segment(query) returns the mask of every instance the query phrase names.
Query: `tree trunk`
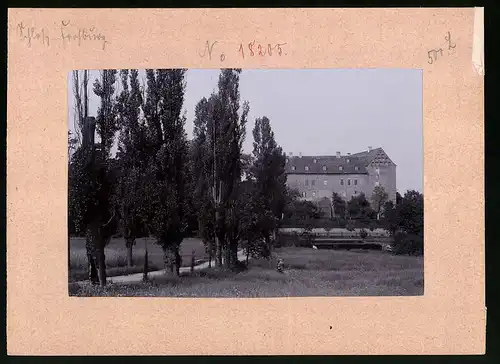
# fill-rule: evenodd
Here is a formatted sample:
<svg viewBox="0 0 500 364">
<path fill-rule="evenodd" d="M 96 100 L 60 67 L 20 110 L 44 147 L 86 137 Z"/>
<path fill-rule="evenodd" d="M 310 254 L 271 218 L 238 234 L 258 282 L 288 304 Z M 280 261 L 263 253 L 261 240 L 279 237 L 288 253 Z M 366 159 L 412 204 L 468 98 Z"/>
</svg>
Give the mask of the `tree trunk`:
<svg viewBox="0 0 500 364">
<path fill-rule="evenodd" d="M 95 285 L 99 283 L 99 279 L 98 276 L 96 263 L 94 257 L 91 253 L 87 253 L 89 276 L 90 284 Z"/>
<path fill-rule="evenodd" d="M 211 268 L 212 266 L 212 253 L 213 247 L 211 239 L 208 243 L 208 250 L 209 258 L 208 267 Z"/>
<path fill-rule="evenodd" d="M 246 255 L 246 265 L 248 266 L 249 261 L 249 257 L 250 251 L 249 247 L 247 244 Z M 246 243 L 249 244 L 249 242 Z"/>
<path fill-rule="evenodd" d="M 127 245 L 126 243 L 127 249 L 127 265 L 129 268 L 133 266 L 133 241 L 127 241 Z"/>
<path fill-rule="evenodd" d="M 181 276 L 180 275 L 180 270 L 182 263 L 182 258 L 179 251 L 179 247 L 177 246 L 175 249 L 174 255 L 175 257 L 175 267 L 174 272 L 177 277 Z"/>
<path fill-rule="evenodd" d="M 224 267 L 229 269 L 230 267 L 231 269 L 231 254 L 229 242 L 226 242 L 226 244 L 224 244 Z"/>
<path fill-rule="evenodd" d="M 269 249 L 270 249 L 276 244 L 277 240 L 277 231 L 278 229 L 277 228 L 272 230 L 272 240 L 271 238 Z"/>
<path fill-rule="evenodd" d="M 67 262 L 68 266 L 67 267 L 68 271 L 68 275 L 69 275 L 71 268 L 71 253 L 70 238 L 69 233 L 68 231 L 68 235 L 67 258 Z M 87 258 L 88 260 L 88 256 L 87 254 Z"/>
<path fill-rule="evenodd" d="M 216 254 L 215 263 L 216 267 L 222 267 L 222 257 L 223 253 L 222 244 L 222 240 L 216 233 L 215 240 L 215 256 Z M 219 213 L 220 212 L 216 211 L 216 222 L 219 221 Z"/>
<path fill-rule="evenodd" d="M 162 246 L 164 262 L 165 270 L 165 274 L 168 274 L 170 270 L 171 274 L 173 270 L 173 265 L 172 258 L 170 254 L 170 252 L 165 243 L 162 243 L 161 246 Z"/>
<path fill-rule="evenodd" d="M 88 107 L 89 103 L 88 92 L 88 70 L 85 70 L 83 76 L 83 100 L 84 106 L 83 104 L 84 110 L 84 118 L 87 118 L 88 116 Z"/>
<path fill-rule="evenodd" d="M 220 239 L 217 239 L 216 237 L 216 266 L 221 267 L 223 266 L 223 248 Z"/>
<path fill-rule="evenodd" d="M 99 242 L 99 246 L 97 250 L 97 264 L 99 280 L 100 286 L 104 287 L 106 284 L 106 271 L 105 260 L 104 243 L 101 237 L 99 237 L 98 244 Z"/>
<path fill-rule="evenodd" d="M 88 262 L 88 266 L 89 278 L 91 284 L 95 285 L 99 283 L 95 252 L 95 237 L 93 233 L 91 228 L 89 227 L 86 232 L 86 250 Z"/>
<path fill-rule="evenodd" d="M 195 260 L 195 252 L 193 249 L 191 257 L 190 272 L 192 273 L 194 272 Z"/>
<path fill-rule="evenodd" d="M 144 282 L 148 281 L 148 252 L 146 247 L 144 258 L 144 263 L 143 276 L 143 280 Z"/>
<path fill-rule="evenodd" d="M 180 276 L 180 267 L 182 263 L 182 259 L 180 255 L 178 247 L 171 246 L 167 246 L 162 243 L 163 248 L 166 271 L 170 271 L 170 273 L 176 276 Z"/>
<path fill-rule="evenodd" d="M 265 234 L 265 240 L 267 251 L 270 255 L 271 253 L 271 236 L 270 238 L 269 234 Z"/>
<path fill-rule="evenodd" d="M 237 252 L 238 248 L 238 240 L 235 240 L 230 242 L 229 251 L 230 249 L 229 255 L 230 253 L 230 266 L 234 268 L 235 267 L 237 266 L 238 260 Z"/>
</svg>

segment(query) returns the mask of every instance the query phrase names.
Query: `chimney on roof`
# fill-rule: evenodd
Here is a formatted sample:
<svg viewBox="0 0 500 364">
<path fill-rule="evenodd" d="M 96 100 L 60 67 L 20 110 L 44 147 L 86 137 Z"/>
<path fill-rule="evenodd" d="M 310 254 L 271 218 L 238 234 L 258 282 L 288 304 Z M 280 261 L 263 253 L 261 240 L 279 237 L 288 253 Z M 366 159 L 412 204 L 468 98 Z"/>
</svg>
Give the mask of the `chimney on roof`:
<svg viewBox="0 0 500 364">
<path fill-rule="evenodd" d="M 339 151 L 336 152 L 336 157 L 339 158 L 341 157 L 341 155 Z"/>
<path fill-rule="evenodd" d="M 372 150 L 372 146 L 368 146 L 368 152 L 371 152 Z"/>
<path fill-rule="evenodd" d="M 300 151 L 299 153 L 299 158 L 303 157 L 302 156 L 302 153 Z"/>
</svg>

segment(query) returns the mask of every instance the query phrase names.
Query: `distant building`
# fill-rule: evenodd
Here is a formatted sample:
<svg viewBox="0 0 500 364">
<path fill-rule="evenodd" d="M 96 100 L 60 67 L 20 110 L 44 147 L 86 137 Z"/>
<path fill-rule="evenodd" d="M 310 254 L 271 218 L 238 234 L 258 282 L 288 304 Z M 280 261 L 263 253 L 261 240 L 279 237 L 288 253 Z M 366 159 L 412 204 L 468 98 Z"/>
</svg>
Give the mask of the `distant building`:
<svg viewBox="0 0 500 364">
<path fill-rule="evenodd" d="M 331 201 L 332 193 L 337 192 L 344 200 L 348 201 L 354 196 L 364 193 L 367 199 L 371 202 L 371 198 L 374 188 L 378 185 L 382 186 L 388 194 L 388 199 L 396 202 L 396 165 L 381 148 L 372 149 L 370 146 L 367 151 L 352 154 L 342 155 L 338 151 L 335 156 L 296 156 L 288 155 L 286 161 L 287 185 L 299 191 L 303 199 L 320 203 L 321 210 L 325 210 L 324 206 L 327 198 Z"/>
</svg>

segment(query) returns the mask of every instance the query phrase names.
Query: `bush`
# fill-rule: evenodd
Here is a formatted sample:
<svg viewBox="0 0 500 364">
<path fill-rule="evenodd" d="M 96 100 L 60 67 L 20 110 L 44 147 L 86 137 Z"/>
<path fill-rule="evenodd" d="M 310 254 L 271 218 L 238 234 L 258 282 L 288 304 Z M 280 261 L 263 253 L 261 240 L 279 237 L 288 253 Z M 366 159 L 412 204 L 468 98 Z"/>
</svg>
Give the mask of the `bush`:
<svg viewBox="0 0 500 364">
<path fill-rule="evenodd" d="M 250 248 L 250 253 L 253 259 L 254 258 L 261 258 L 268 259 L 271 255 L 271 251 L 270 251 L 268 246 L 264 240 L 262 238 L 251 243 Z"/>
<path fill-rule="evenodd" d="M 350 222 L 347 222 L 346 227 L 347 230 L 351 232 L 355 230 L 355 227 L 353 222 L 352 221 L 348 221 Z"/>
<path fill-rule="evenodd" d="M 362 239 L 366 239 L 368 237 L 368 233 L 364 228 L 362 229 L 361 229 L 359 234 Z"/>
<path fill-rule="evenodd" d="M 280 235 L 278 241 L 277 241 L 275 246 L 278 247 L 308 247 L 308 248 L 312 247 L 312 239 L 309 239 L 303 236 L 299 236 L 298 234 L 286 235 L 282 234 L 284 235 Z"/>
<path fill-rule="evenodd" d="M 312 232 L 312 228 L 313 229 L 312 225 L 309 225 L 304 228 L 302 233 L 302 237 L 306 244 L 307 246 L 312 245 L 312 243 L 314 235 Z"/>
<path fill-rule="evenodd" d="M 247 270 L 247 266 L 246 263 L 238 260 L 234 265 L 232 268 L 233 271 L 238 273 Z"/>
<path fill-rule="evenodd" d="M 393 246 L 393 252 L 398 255 L 402 255 L 423 256 L 423 235 L 418 235 L 403 233 L 399 233 L 395 235 Z"/>
</svg>

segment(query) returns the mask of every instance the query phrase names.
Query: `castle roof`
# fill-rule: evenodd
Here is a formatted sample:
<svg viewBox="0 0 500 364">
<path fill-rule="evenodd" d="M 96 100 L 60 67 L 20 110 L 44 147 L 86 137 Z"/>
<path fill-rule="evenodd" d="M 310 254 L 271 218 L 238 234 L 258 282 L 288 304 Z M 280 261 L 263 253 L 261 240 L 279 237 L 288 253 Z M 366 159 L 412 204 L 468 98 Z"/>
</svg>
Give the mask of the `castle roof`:
<svg viewBox="0 0 500 364">
<path fill-rule="evenodd" d="M 381 147 L 349 155 L 323 156 L 287 156 L 287 161 L 285 169 L 287 174 L 368 174 L 366 167 L 372 163 L 377 164 L 394 164 L 385 153 Z"/>
</svg>

